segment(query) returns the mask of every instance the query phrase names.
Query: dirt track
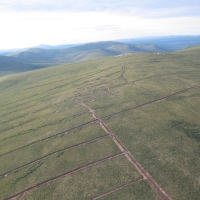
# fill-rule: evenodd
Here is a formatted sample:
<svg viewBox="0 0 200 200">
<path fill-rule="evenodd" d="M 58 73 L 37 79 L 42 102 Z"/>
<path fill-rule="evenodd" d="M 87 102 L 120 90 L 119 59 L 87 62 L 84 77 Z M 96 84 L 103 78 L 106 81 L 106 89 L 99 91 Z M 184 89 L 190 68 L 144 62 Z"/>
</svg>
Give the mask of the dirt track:
<svg viewBox="0 0 200 200">
<path fill-rule="evenodd" d="M 33 164 L 39 162 L 56 154 L 62 152 L 75 148 L 89 144 L 95 142 L 104 138 L 108 136 L 109 135 L 103 135 L 105 136 L 98 137 L 85 142 L 80 143 L 66 148 L 58 150 L 59 151 L 54 152 L 42 157 L 28 163 L 14 169 L 10 171 L 0 175 L 0 179 L 4 177 L 8 177 L 7 176 L 12 174 L 18 171 L 23 168 Z"/>
<path fill-rule="evenodd" d="M 104 71 L 106 71 L 113 68 L 120 67 L 118 65 L 116 66 L 108 67 L 108 68 L 101 70 L 100 70 L 97 72 L 92 73 L 88 74 L 82 78 L 77 79 L 72 81 L 66 84 L 71 84 L 75 82 L 83 80 L 96 74 L 100 73 Z M 57 81 L 51 82 L 44 84 L 39 85 L 32 87 L 27 88 L 23 89 L 26 90 L 39 87 L 44 86 L 51 84 L 58 83 L 56 82 L 61 82 L 65 80 L 69 80 L 69 78 L 65 79 L 67 78 Z M 4 107 L 6 105 L 5 103 Z"/>
<path fill-rule="evenodd" d="M 142 180 L 143 180 L 143 178 L 139 178 L 130 182 L 120 186 L 108 192 L 97 197 L 93 198 L 93 200 L 96 200 L 109 195 L 110 194 L 111 194 L 117 191 L 129 186 Z"/>
<path fill-rule="evenodd" d="M 21 147 L 8 152 L 1 155 L 0 156 L 1 157 L 5 156 L 6 155 L 16 151 L 24 148 L 35 144 L 42 141 L 52 138 L 59 136 L 59 135 L 68 134 L 71 132 L 80 128 L 82 128 L 86 126 L 91 125 L 98 122 L 96 121 L 98 120 L 93 120 L 91 121 L 90 121 L 86 123 L 80 125 L 64 131 L 53 135 L 42 139 L 31 143 Z"/>
<path fill-rule="evenodd" d="M 93 110 L 89 107 L 83 103 L 82 102 L 82 106 L 86 107 L 91 113 L 94 118 L 94 119 L 98 120 L 100 125 L 105 131 L 113 140 L 120 150 L 125 153 L 125 155 L 129 161 L 133 164 L 138 171 L 149 184 L 152 188 L 162 200 L 172 200 L 166 193 L 156 182 L 144 169 L 133 157 L 131 154 L 125 147 L 111 131 L 101 119 L 95 114 L 94 110 Z"/>
<path fill-rule="evenodd" d="M 43 182 L 35 185 L 36 186 L 33 186 L 23 191 L 21 191 L 21 192 L 10 197 L 3 199 L 6 200 L 16 200 L 18 198 L 28 194 L 30 192 L 42 186 L 44 186 L 51 183 L 52 182 L 61 179 L 59 178 L 63 178 L 65 177 L 76 173 L 91 167 L 104 162 L 108 160 L 110 160 L 118 157 L 124 155 L 124 153 L 122 153 L 115 155 L 106 157 L 97 161 L 90 163 L 81 167 L 79 167 L 73 170 L 58 176 Z"/>
<path fill-rule="evenodd" d="M 188 91 L 189 90 L 200 88 L 200 86 L 194 86 L 183 90 L 181 90 L 175 93 L 171 94 L 167 96 L 162 97 L 162 98 L 151 101 L 137 106 L 130 108 L 114 113 L 111 114 L 106 116 L 102 117 L 102 119 L 109 118 L 122 113 L 136 109 L 144 107 L 150 105 L 154 103 L 160 103 L 158 102 L 163 101 L 174 96 Z"/>
<path fill-rule="evenodd" d="M 125 78 L 127 81 L 125 83 L 119 84 L 115 86 L 111 87 L 112 88 L 120 87 L 121 86 L 127 84 L 134 83 L 134 85 L 136 81 L 137 82 L 142 81 L 147 79 L 156 78 L 160 77 L 167 76 L 175 74 L 179 73 L 178 72 L 176 73 L 172 73 L 160 74 L 152 76 L 150 76 L 145 78 L 129 81 L 128 81 L 124 75 L 124 72 L 122 76 L 124 77 L 122 78 Z"/>
</svg>

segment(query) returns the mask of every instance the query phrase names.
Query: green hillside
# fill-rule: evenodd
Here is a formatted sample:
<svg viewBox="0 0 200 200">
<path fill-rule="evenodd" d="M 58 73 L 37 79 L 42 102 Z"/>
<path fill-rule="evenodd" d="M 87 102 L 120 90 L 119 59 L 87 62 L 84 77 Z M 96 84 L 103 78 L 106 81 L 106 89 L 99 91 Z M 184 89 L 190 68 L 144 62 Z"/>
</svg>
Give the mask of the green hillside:
<svg viewBox="0 0 200 200">
<path fill-rule="evenodd" d="M 31 63 L 25 61 L 21 59 L 11 57 L 3 56 L 0 55 L 0 77 L 3 76 L 11 74 L 13 74 L 28 71 L 34 70 L 36 69 L 43 68 L 43 66 L 41 65 L 35 65 Z"/>
<path fill-rule="evenodd" d="M 68 48 L 60 49 L 50 49 L 32 48 L 28 50 L 20 52 L 16 52 L 9 55 L 16 58 L 19 58 L 31 63 L 38 64 L 42 64 L 48 66 L 52 65 L 53 64 L 59 64 L 68 63 L 87 60 L 92 59 L 100 58 L 108 56 L 113 56 L 126 53 L 143 52 L 157 52 L 162 51 L 161 49 L 157 48 L 153 48 L 153 44 L 151 48 L 150 47 L 146 45 L 142 45 L 135 47 L 135 46 L 118 42 L 106 41 L 108 42 L 99 42 L 89 43 Z"/>
<path fill-rule="evenodd" d="M 13 199 L 28 200 L 45 199 L 49 200 L 60 199 L 80 200 L 85 199 L 120 200 L 124 199 L 151 200 L 159 199 L 188 200 L 198 200 L 200 195 L 200 91 L 200 46 L 175 53 L 146 53 L 130 54 L 117 57 L 110 57 L 53 67 L 46 68 L 7 77 L 0 77 L 0 199 Z"/>
</svg>

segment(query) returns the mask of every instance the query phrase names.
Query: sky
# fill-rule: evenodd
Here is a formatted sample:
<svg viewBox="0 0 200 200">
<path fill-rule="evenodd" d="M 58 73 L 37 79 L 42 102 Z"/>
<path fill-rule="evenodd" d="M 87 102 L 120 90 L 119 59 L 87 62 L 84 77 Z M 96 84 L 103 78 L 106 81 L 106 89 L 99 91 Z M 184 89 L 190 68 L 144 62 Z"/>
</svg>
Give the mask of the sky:
<svg viewBox="0 0 200 200">
<path fill-rule="evenodd" d="M 200 0 L 168 0 L 170 1 L 162 0 L 103 0 L 99 1 L 93 0 L 0 0 L 0 49 L 5 49 L 22 48 L 36 46 L 42 44 L 51 45 L 70 44 L 112 40 L 153 36 L 182 35 L 200 35 Z"/>
</svg>

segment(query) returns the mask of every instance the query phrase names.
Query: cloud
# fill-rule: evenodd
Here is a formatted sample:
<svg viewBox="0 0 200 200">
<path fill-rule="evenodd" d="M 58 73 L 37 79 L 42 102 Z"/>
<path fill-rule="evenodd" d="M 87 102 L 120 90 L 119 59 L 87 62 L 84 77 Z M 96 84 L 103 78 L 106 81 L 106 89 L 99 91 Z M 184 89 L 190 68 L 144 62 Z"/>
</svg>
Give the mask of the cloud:
<svg viewBox="0 0 200 200">
<path fill-rule="evenodd" d="M 1 12 L 0 15 L 1 37 L 0 39 L 1 49 L 5 48 L 22 47 L 28 47 L 43 44 L 56 45 L 66 43 L 81 43 L 106 40 L 112 40 L 126 38 L 149 36 L 172 35 L 180 34 L 184 35 L 189 34 L 199 34 L 200 30 L 200 17 L 183 17 L 161 18 L 145 18 L 138 15 L 128 13 L 126 14 L 119 12 L 104 11 L 92 12 L 65 12 L 61 11 L 57 12 L 48 11 L 37 11 L 15 12 Z"/>
<path fill-rule="evenodd" d="M 93 0 L 50 0 L 10 0 L 6 1 L 4 0 L 0 0 L 0 10 L 12 10 L 25 11 L 29 10 L 29 11 L 33 10 L 44 11 L 61 11 L 72 12 L 72 11 L 76 12 L 99 11 L 107 11 L 127 13 L 134 13 L 141 16 L 156 17 L 162 17 L 185 16 L 199 16 L 200 4 L 200 0 L 189 0 L 191 1 L 181 0 L 171 1 L 157 0 L 151 1 L 153 0 L 123 0 L 125 1 L 117 0 L 103 0 L 99 1 Z"/>
<path fill-rule="evenodd" d="M 24 47 L 37 45 L 43 43 L 53 45 L 67 43 L 77 43 L 107 40 L 111 40 L 123 38 L 130 38 L 143 36 L 147 36 L 185 34 L 200 34 L 200 0 L 175 0 L 177 1 L 151 0 L 103 0 L 99 1 L 93 0 L 22 0 L 0 0 L 0 18 L 1 36 L 0 40 L 1 48 Z"/>
</svg>

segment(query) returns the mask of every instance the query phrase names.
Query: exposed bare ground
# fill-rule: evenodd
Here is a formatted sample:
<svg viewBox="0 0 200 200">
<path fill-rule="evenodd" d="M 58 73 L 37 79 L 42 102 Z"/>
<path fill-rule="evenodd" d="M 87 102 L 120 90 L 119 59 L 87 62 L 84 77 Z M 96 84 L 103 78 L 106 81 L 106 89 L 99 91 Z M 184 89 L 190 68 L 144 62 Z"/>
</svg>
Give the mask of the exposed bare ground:
<svg viewBox="0 0 200 200">
<path fill-rule="evenodd" d="M 18 199 L 20 197 L 27 195 L 32 191 L 38 188 L 46 185 L 52 183 L 52 182 L 68 176 L 84 170 L 91 167 L 104 162 L 108 160 L 110 160 L 118 157 L 124 155 L 124 153 L 122 153 L 115 155 L 106 157 L 97 161 L 93 162 L 83 166 L 77 168 L 71 171 L 67 172 L 63 174 L 48 180 L 35 185 L 23 191 L 21 191 L 21 192 L 10 197 L 3 199 L 6 200 L 12 200 L 10 199 L 14 200 Z"/>
<path fill-rule="evenodd" d="M 131 154 L 119 140 L 111 131 L 103 121 L 95 114 L 94 110 L 93 110 L 89 107 L 83 103 L 82 102 L 82 106 L 86 107 L 91 113 L 94 118 L 94 119 L 98 120 L 98 121 L 100 125 L 105 131 L 113 140 L 120 150 L 125 153 L 125 155 L 129 161 L 133 164 L 138 171 L 149 184 L 159 197 L 164 200 L 172 200 L 166 193 L 156 182 L 150 175 L 149 173 L 145 171 L 143 167 L 135 160 Z"/>
<path fill-rule="evenodd" d="M 28 163 L 14 169 L 1 175 L 0 174 L 0 178 L 7 177 L 7 176 L 12 174 L 18 171 L 23 168 L 33 164 L 39 162 L 43 160 L 59 153 L 62 152 L 75 148 L 89 144 L 95 142 L 104 138 L 108 136 L 109 135 L 103 135 L 105 136 L 98 137 L 85 142 L 84 142 L 71 146 L 57 151 L 42 157 Z"/>
<path fill-rule="evenodd" d="M 122 185 L 108 192 L 97 197 L 93 198 L 93 200 L 97 200 L 101 198 L 109 195 L 117 191 L 129 186 L 142 180 L 143 180 L 143 178 L 139 178 L 137 179 L 132 181 L 128 183 Z"/>
</svg>

